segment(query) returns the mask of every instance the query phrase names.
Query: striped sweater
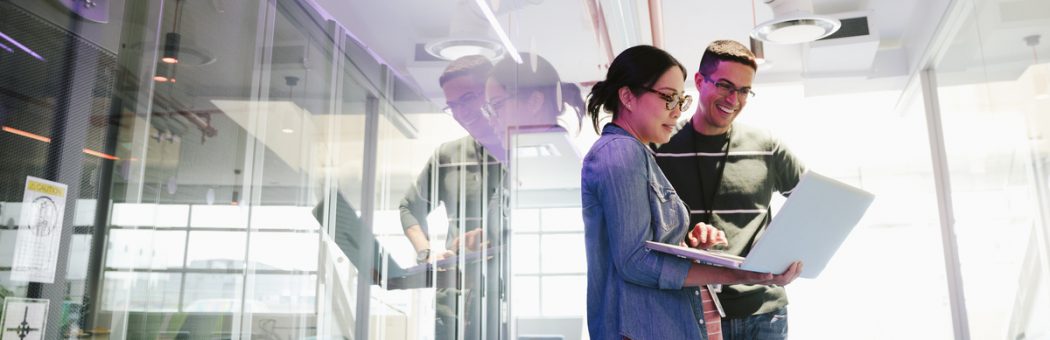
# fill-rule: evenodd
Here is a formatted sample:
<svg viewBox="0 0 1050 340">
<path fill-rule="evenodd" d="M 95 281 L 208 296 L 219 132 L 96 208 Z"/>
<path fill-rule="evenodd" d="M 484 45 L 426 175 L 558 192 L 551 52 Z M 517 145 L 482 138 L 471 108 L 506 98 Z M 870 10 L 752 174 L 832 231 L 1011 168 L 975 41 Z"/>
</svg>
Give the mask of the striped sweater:
<svg viewBox="0 0 1050 340">
<path fill-rule="evenodd" d="M 690 210 L 690 226 L 709 218 L 709 223 L 724 231 L 729 241 L 728 252 L 745 257 L 755 239 L 769 223 L 769 204 L 774 191 L 787 196 L 797 183 L 805 168 L 788 149 L 766 131 L 736 123 L 727 134 L 712 136 L 701 135 L 693 129 L 691 123 L 687 123 L 666 143 L 655 150 L 657 163 Z M 724 287 L 719 296 L 728 318 L 736 318 L 771 312 L 788 304 L 784 287 L 752 285 L 730 285 Z M 717 183 L 724 159 L 726 164 L 721 181 Z M 717 186 L 717 195 L 712 195 Z M 727 143 L 730 148 L 726 156 Z"/>
</svg>

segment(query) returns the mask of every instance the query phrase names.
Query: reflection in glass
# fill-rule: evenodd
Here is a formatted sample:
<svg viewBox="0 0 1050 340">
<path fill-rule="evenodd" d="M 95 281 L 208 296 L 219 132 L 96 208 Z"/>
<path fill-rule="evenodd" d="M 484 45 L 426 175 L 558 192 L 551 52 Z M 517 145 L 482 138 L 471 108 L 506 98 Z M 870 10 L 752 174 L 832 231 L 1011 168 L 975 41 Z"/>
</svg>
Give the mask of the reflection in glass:
<svg viewBox="0 0 1050 340">
<path fill-rule="evenodd" d="M 242 232 L 202 231 L 190 231 L 189 242 L 187 246 L 186 267 L 191 268 L 233 270 L 242 270 L 245 262 L 246 235 Z"/>
<path fill-rule="evenodd" d="M 124 272 L 109 271 L 104 274 L 102 309 L 109 311 L 155 311 L 174 312 L 179 310 L 180 283 L 182 275 L 178 274 L 158 273 Z"/>
<path fill-rule="evenodd" d="M 183 265 L 185 250 L 186 231 L 167 231 L 144 229 L 111 229 L 109 237 L 106 254 L 107 262 L 107 268 L 126 269 L 180 269 Z"/>
<path fill-rule="evenodd" d="M 240 295 L 243 285 L 243 275 L 235 274 L 205 274 L 187 273 L 185 286 L 182 291 L 183 295 L 183 309 L 187 312 L 231 313 L 241 311 L 241 302 Z M 262 313 L 273 312 L 272 308 L 264 302 L 255 300 L 244 301 L 245 312 Z"/>
</svg>

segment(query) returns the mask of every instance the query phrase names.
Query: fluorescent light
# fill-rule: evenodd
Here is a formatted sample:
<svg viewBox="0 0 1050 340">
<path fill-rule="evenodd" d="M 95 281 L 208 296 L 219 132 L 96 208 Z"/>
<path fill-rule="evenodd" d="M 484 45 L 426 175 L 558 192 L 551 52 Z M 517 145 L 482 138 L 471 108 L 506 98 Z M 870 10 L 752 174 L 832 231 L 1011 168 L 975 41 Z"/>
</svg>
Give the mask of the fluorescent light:
<svg viewBox="0 0 1050 340">
<path fill-rule="evenodd" d="M 47 143 L 50 143 L 51 139 L 47 137 L 35 134 L 25 131 L 17 129 L 7 126 L 3 126 L 1 131 L 3 131 L 18 135 Z"/>
<path fill-rule="evenodd" d="M 20 49 L 31 55 L 37 59 L 43 61 L 47 61 L 43 57 L 36 53 L 32 50 L 20 43 L 16 40 L 12 38 L 1 32 L 0 33 L 0 37 L 8 41 L 13 44 Z"/>
<path fill-rule="evenodd" d="M 507 52 L 515 62 L 520 64 L 523 62 L 518 52 L 495 17 L 491 9 L 485 0 L 475 0 L 484 15 L 503 44 Z"/>
<path fill-rule="evenodd" d="M 94 156 L 105 159 L 114 160 L 119 160 L 119 158 L 115 156 L 107 154 L 93 150 L 84 148 L 86 149 L 81 150 L 86 154 Z"/>
</svg>

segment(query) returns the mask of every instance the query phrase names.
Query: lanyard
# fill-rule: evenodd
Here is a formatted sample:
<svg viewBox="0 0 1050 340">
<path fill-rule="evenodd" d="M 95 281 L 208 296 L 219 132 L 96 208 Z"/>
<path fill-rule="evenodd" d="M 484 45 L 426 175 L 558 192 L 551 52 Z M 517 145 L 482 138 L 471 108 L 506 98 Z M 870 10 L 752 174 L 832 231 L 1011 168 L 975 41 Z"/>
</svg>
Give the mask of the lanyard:
<svg viewBox="0 0 1050 340">
<path fill-rule="evenodd" d="M 705 194 L 704 186 L 704 182 L 702 177 L 703 169 L 700 159 L 701 159 L 698 135 L 700 133 L 693 130 L 693 144 L 698 174 L 699 194 L 705 212 L 701 220 L 706 224 L 710 224 L 712 219 L 715 203 L 720 191 L 725 169 L 727 165 L 730 148 L 731 130 L 727 131 L 726 138 L 724 143 L 725 151 L 722 157 L 721 165 L 716 165 L 717 169 L 717 175 L 714 189 L 709 199 Z"/>
</svg>

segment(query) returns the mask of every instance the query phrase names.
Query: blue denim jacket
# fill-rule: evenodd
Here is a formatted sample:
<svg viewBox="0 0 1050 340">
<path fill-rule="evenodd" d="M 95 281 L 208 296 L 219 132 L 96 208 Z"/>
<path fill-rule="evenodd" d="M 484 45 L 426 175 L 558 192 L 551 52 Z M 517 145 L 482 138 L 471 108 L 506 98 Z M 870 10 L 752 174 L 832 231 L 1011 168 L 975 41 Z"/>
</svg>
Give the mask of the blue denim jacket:
<svg viewBox="0 0 1050 340">
<path fill-rule="evenodd" d="M 699 292 L 697 288 L 682 288 L 691 262 L 685 259 L 649 250 L 643 243 L 648 240 L 677 244 L 683 240 L 688 229 L 688 210 L 658 167 L 649 148 L 618 126 L 609 123 L 582 163 L 582 200 L 587 260 L 587 300 L 588 328 L 592 340 L 621 339 L 625 336 L 632 339 L 706 339 L 700 307 Z"/>
</svg>

